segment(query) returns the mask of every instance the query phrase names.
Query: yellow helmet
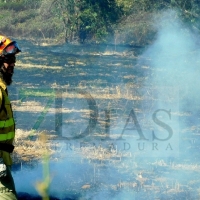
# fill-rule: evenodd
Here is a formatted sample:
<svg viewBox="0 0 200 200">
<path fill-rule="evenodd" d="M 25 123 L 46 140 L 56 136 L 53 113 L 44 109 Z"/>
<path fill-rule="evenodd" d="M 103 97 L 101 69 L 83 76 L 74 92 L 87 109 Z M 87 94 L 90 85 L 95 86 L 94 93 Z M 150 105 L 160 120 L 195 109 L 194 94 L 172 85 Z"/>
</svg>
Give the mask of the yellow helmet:
<svg viewBox="0 0 200 200">
<path fill-rule="evenodd" d="M 0 35 L 0 56 L 3 56 L 14 55 L 20 52 L 21 52 L 21 51 L 16 41 L 12 41 L 12 40 L 2 35 Z"/>
</svg>

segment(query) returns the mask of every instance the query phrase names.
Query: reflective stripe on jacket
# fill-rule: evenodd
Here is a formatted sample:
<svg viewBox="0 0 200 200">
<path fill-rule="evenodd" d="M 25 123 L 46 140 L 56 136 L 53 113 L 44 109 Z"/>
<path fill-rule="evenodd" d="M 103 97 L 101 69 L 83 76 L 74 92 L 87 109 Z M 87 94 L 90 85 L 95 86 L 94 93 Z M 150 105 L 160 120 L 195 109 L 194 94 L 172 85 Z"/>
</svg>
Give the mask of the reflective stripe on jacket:
<svg viewBox="0 0 200 200">
<path fill-rule="evenodd" d="M 13 114 L 9 98 L 8 97 L 6 90 L 6 85 L 0 78 L 0 143 L 5 143 L 12 144 L 15 136 L 15 123 L 13 118 Z M 4 151 L 0 151 L 0 156 L 3 157 L 4 162 L 6 165 L 10 165 L 12 164 L 12 160 L 10 154 L 10 153 Z"/>
</svg>

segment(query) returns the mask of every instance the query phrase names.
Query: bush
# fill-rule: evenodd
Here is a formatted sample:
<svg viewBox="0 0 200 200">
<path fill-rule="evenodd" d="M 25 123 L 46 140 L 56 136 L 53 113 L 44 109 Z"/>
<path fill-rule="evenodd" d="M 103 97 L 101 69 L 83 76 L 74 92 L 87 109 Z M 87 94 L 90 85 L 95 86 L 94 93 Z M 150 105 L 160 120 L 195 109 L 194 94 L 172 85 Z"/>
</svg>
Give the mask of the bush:
<svg viewBox="0 0 200 200">
<path fill-rule="evenodd" d="M 5 9 L 8 10 L 20 11 L 26 9 L 26 7 L 24 3 L 22 2 L 10 2 L 2 3 L 1 1 L 0 5 L 0 9 L 3 10 Z"/>
</svg>

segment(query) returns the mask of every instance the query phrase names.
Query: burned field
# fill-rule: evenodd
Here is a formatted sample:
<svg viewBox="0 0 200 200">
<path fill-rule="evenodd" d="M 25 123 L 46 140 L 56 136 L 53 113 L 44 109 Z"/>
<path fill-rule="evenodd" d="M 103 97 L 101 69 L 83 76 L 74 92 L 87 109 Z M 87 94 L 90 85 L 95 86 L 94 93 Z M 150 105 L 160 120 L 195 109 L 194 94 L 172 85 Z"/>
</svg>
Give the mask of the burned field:
<svg viewBox="0 0 200 200">
<path fill-rule="evenodd" d="M 59 199 L 163 199 L 200 199 L 199 181 L 200 173 L 199 150 L 199 110 L 198 99 L 190 95 L 190 89 L 193 85 L 180 85 L 179 81 L 175 84 L 164 79 L 163 72 L 169 73 L 165 68 L 153 67 L 152 57 L 146 56 L 144 48 L 139 48 L 116 46 L 83 45 L 43 46 L 34 45 L 27 42 L 21 42 L 23 52 L 19 55 L 14 77 L 14 83 L 9 89 L 16 119 L 16 150 L 13 155 L 14 163 L 14 177 L 16 181 L 16 186 L 19 192 L 27 192 L 31 195 L 36 195 L 34 183 L 41 179 L 43 156 L 47 153 L 49 157 L 50 175 L 51 179 L 50 194 Z M 25 187 L 21 185 L 19 177 L 25 175 L 30 186 Z M 28 173 L 37 174 L 34 180 L 28 178 Z M 185 77 L 186 71 L 182 70 L 179 74 Z M 159 79 L 153 78 L 160 75 Z M 186 58 L 185 63 L 190 62 Z M 175 68 L 174 73 L 178 73 Z M 157 81 L 162 78 L 162 82 Z"/>
</svg>

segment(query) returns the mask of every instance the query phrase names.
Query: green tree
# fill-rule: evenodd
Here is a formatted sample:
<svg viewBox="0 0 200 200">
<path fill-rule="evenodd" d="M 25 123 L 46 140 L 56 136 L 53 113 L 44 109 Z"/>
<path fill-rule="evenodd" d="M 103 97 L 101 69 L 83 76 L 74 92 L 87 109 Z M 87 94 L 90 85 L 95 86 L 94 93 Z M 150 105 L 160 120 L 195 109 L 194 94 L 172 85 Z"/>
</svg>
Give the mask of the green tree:
<svg viewBox="0 0 200 200">
<path fill-rule="evenodd" d="M 70 42 L 78 38 L 82 43 L 87 38 L 92 38 L 96 40 L 102 40 L 108 33 L 112 33 L 113 28 L 113 24 L 120 18 L 121 12 L 120 7 L 116 4 L 115 0 L 102 0 L 98 1 L 90 0 L 43 0 L 43 5 L 45 1 L 48 2 L 49 8 L 48 10 L 61 20 L 63 24 L 65 41 Z"/>
<path fill-rule="evenodd" d="M 51 3 L 50 9 L 53 14 L 61 20 L 63 24 L 63 28 L 64 34 L 65 42 L 70 42 L 75 39 L 77 33 L 79 17 L 79 7 L 80 1 L 78 0 L 53 0 L 55 1 L 48 0 L 52 2 Z"/>
<path fill-rule="evenodd" d="M 115 0 L 102 0 L 98 1 L 92 0 L 85 0 L 85 1 L 80 10 L 81 11 L 80 16 L 80 25 L 79 34 L 81 39 L 83 39 L 89 36 L 91 39 L 92 37 L 97 40 L 101 40 L 106 37 L 106 35 L 114 33 L 113 32 L 113 25 L 115 25 L 122 15 L 122 11 L 120 6 L 117 4 Z"/>
</svg>

